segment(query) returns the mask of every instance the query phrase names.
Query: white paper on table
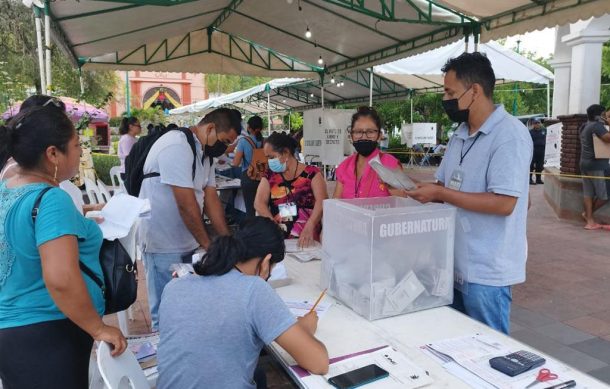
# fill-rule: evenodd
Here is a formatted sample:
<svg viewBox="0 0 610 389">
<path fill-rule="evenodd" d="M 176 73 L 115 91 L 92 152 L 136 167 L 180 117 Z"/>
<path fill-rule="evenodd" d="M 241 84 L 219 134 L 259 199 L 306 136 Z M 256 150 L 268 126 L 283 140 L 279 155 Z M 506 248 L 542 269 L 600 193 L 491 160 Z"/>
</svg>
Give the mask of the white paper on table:
<svg viewBox="0 0 610 389">
<path fill-rule="evenodd" d="M 311 309 L 315 303 L 315 300 L 289 300 L 285 299 L 284 301 L 286 305 L 293 314 L 297 317 L 303 316 L 307 314 Z M 315 310 L 319 318 L 322 318 L 330 308 L 333 303 L 329 302 L 322 301 L 317 305 Z"/>
<path fill-rule="evenodd" d="M 321 243 L 317 242 L 318 241 L 313 241 L 312 245 L 304 248 L 298 246 L 298 239 L 286 239 L 285 242 L 286 249 L 286 253 L 295 253 L 308 252 L 317 251 L 321 249 L 322 247 Z"/>
<path fill-rule="evenodd" d="M 560 377 L 555 381 L 550 381 L 548 386 L 573 379 L 573 370 L 557 361 L 546 358 L 546 363 L 540 367 L 514 377 L 510 377 L 492 368 L 488 362 L 491 358 L 510 354 L 519 350 L 511 348 L 491 336 L 476 334 L 476 335 L 443 340 L 425 345 L 435 351 L 451 357 L 459 366 L 483 380 L 493 387 L 503 389 L 522 389 L 534 381 L 541 368 L 546 368 Z M 455 366 L 451 366 L 453 372 L 457 371 Z"/>
<path fill-rule="evenodd" d="M 119 194 L 112 197 L 108 203 L 104 207 L 101 212 L 104 221 L 99 226 L 102 231 L 104 239 L 111 240 L 122 238 L 128 235 L 130 230 L 142 213 L 150 212 L 150 203 L 148 199 L 141 199 L 125 194 Z"/>
<path fill-rule="evenodd" d="M 309 389 L 333 388 L 327 381 L 331 377 L 346 373 L 371 364 L 375 364 L 385 370 L 389 373 L 389 377 L 372 382 L 366 385 L 366 389 L 393 389 L 418 388 L 430 384 L 434 381 L 424 370 L 413 363 L 403 354 L 395 350 L 392 347 L 388 346 L 374 352 L 349 358 L 342 361 L 330 364 L 328 374 L 324 376 L 311 375 L 300 379 Z"/>
</svg>

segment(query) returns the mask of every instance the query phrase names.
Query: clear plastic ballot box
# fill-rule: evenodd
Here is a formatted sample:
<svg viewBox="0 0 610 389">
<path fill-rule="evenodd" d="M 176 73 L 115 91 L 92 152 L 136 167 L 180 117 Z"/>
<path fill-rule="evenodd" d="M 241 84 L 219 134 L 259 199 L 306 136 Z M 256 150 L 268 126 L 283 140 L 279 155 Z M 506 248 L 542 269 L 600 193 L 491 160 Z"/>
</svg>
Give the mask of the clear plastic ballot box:
<svg viewBox="0 0 610 389">
<path fill-rule="evenodd" d="M 453 276 L 454 240 L 456 208 L 442 204 L 422 204 L 414 200 L 394 197 L 346 200 L 325 200 L 323 218 L 323 253 L 321 277 L 321 286 L 328 289 L 329 293 L 369 321 L 450 304 L 453 300 Z"/>
</svg>

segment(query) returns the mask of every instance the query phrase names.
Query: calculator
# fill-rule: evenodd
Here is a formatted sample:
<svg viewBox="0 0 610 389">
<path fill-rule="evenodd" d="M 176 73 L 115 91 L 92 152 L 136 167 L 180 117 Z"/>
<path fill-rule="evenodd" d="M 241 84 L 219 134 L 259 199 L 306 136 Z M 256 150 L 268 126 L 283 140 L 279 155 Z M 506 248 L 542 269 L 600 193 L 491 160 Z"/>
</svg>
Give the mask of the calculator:
<svg viewBox="0 0 610 389">
<path fill-rule="evenodd" d="M 505 356 L 491 358 L 489 362 L 491 367 L 511 377 L 513 377 L 543 365 L 545 363 L 545 359 L 540 356 L 533 353 L 522 350 Z"/>
</svg>

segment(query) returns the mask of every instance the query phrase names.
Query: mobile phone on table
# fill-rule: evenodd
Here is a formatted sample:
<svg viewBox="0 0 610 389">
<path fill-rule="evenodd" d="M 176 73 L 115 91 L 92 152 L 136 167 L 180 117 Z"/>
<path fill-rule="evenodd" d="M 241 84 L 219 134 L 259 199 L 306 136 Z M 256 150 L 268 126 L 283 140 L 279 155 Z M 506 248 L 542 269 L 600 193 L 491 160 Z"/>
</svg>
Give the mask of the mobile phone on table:
<svg viewBox="0 0 610 389">
<path fill-rule="evenodd" d="M 371 364 L 361 368 L 351 371 L 329 378 L 328 381 L 333 387 L 340 389 L 353 389 L 381 379 L 386 378 L 390 375 L 388 372 L 375 364 Z"/>
</svg>

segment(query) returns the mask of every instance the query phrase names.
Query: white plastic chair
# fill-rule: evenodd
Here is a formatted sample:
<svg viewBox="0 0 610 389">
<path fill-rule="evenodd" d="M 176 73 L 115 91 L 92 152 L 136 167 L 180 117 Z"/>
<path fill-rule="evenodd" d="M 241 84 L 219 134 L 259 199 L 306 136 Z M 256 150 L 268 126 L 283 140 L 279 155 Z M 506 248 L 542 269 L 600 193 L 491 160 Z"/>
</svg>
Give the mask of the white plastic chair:
<svg viewBox="0 0 610 389">
<path fill-rule="evenodd" d="M 111 349 L 108 343 L 101 341 L 97 349 L 97 362 L 100 373 L 107 389 L 121 389 L 126 386 L 120 384 L 125 381 L 125 377 L 129 382 L 129 387 L 133 389 L 150 389 L 150 386 L 134 354 L 128 348 L 122 355 L 115 357 L 111 357 Z"/>
<path fill-rule="evenodd" d="M 102 196 L 100 191 L 99 188 L 94 181 L 88 178 L 84 178 L 86 192 L 89 199 L 89 204 L 98 204 L 102 202 L 103 202 Z"/>
<path fill-rule="evenodd" d="M 84 203 L 83 194 L 80 188 L 79 188 L 69 180 L 65 180 L 67 181 L 63 181 L 59 184 L 60 188 L 69 194 L 79 212 L 83 213 L 83 207 Z"/>
<path fill-rule="evenodd" d="M 114 166 L 109 171 L 111 179 L 112 186 L 115 188 L 115 195 L 119 190 L 123 193 L 127 193 L 125 188 L 124 183 L 121 177 L 120 166 Z"/>
<path fill-rule="evenodd" d="M 103 202 L 108 203 L 110 200 L 112 196 L 110 192 L 104 183 L 99 179 L 98 178 L 97 183 L 98 187 L 100 192 L 103 199 Z"/>
</svg>

